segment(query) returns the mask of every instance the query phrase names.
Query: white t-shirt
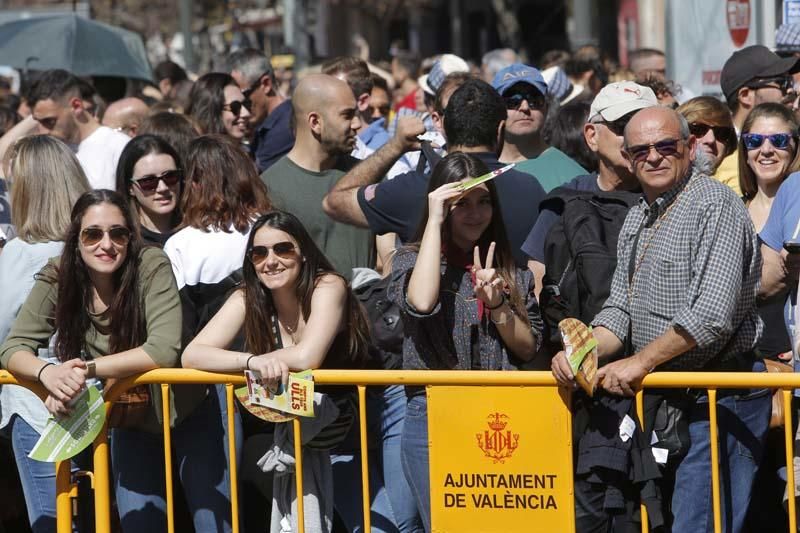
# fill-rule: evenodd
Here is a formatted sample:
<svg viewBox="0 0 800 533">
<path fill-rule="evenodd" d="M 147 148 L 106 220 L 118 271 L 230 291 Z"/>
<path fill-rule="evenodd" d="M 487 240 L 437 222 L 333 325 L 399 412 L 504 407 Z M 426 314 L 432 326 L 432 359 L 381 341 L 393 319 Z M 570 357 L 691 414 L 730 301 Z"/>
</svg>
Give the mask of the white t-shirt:
<svg viewBox="0 0 800 533">
<path fill-rule="evenodd" d="M 230 234 L 216 229 L 205 232 L 193 227 L 186 227 L 171 236 L 164 246 L 164 251 L 170 259 L 179 291 L 185 286 L 194 286 L 200 284 L 209 285 L 218 283 L 236 270 L 242 268 L 249 235 L 249 231 L 245 233 L 241 233 L 232 228 Z"/>
<path fill-rule="evenodd" d="M 116 189 L 116 172 L 118 161 L 122 151 L 130 140 L 129 136 L 105 126 L 100 126 L 79 144 L 76 155 L 93 189 Z"/>
</svg>

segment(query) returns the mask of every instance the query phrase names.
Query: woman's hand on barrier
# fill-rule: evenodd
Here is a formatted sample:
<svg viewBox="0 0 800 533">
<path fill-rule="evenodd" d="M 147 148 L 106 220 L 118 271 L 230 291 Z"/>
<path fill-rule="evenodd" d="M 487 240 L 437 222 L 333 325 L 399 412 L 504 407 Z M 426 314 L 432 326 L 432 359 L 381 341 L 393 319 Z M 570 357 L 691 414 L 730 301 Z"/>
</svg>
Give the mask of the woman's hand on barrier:
<svg viewBox="0 0 800 533">
<path fill-rule="evenodd" d="M 59 401 L 65 404 L 72 400 L 84 387 L 87 373 L 86 364 L 82 359 L 72 359 L 58 365 L 51 365 L 43 369 L 40 375 L 40 381 L 54 399 Z"/>
<path fill-rule="evenodd" d="M 571 368 L 566 356 L 566 352 L 562 350 L 555 355 L 551 361 L 551 370 L 558 383 L 563 386 L 574 388 L 576 384 Z"/>
<path fill-rule="evenodd" d="M 479 247 L 475 245 L 473 253 L 473 270 L 475 274 L 475 282 L 474 295 L 490 308 L 496 308 L 503 304 L 503 281 L 497 272 L 493 267 L 493 257 L 496 243 L 492 242 L 488 248 L 485 266 L 481 264 Z"/>
<path fill-rule="evenodd" d="M 47 409 L 51 414 L 57 417 L 68 416 L 71 414 L 72 410 L 66 403 L 56 399 L 52 395 L 48 395 L 44 402 Z"/>
<path fill-rule="evenodd" d="M 264 354 L 254 357 L 250 361 L 249 368 L 260 373 L 263 385 L 267 386 L 272 390 L 277 390 L 278 384 L 282 383 L 285 387 L 288 383 L 289 368 L 284 362 L 270 354 Z"/>
</svg>

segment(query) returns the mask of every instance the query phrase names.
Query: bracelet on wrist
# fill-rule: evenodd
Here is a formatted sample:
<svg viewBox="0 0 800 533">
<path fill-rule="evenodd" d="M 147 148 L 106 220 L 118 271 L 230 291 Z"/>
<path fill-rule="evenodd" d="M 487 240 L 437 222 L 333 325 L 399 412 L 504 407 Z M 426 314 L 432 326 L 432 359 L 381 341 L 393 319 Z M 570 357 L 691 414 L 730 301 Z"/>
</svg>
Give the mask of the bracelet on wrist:
<svg viewBox="0 0 800 533">
<path fill-rule="evenodd" d="M 91 360 L 86 362 L 87 373 L 86 377 L 90 379 L 95 378 L 96 376 L 96 362 L 93 360 Z"/>
<path fill-rule="evenodd" d="M 254 354 L 250 354 L 247 358 L 246 360 L 245 367 L 247 370 L 251 370 L 250 366 L 250 362 L 256 355 Z"/>
<path fill-rule="evenodd" d="M 41 367 L 37 374 L 36 381 L 41 384 L 41 377 L 42 373 L 46 368 L 50 366 L 54 366 L 54 363 L 48 362 Z"/>
<path fill-rule="evenodd" d="M 489 306 L 487 302 L 486 306 L 487 310 L 492 311 L 496 310 L 503 306 L 504 305 L 506 301 L 505 294 L 501 292 L 501 297 L 500 302 L 495 306 Z"/>
</svg>

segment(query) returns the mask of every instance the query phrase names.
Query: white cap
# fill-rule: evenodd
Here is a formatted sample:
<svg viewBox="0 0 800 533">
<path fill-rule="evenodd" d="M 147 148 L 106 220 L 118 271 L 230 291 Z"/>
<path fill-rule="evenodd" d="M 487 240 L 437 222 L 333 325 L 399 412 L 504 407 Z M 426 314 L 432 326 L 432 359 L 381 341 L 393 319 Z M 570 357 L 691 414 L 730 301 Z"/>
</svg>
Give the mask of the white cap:
<svg viewBox="0 0 800 533">
<path fill-rule="evenodd" d="M 463 58 L 453 54 L 443 54 L 434 64 L 430 72 L 418 78 L 418 83 L 427 94 L 434 96 L 443 82 L 447 75 L 456 72 L 469 72 L 469 66 Z"/>
<path fill-rule="evenodd" d="M 602 88 L 593 101 L 590 108 L 589 121 L 597 121 L 598 115 L 603 121 L 612 122 L 631 112 L 658 105 L 655 93 L 649 88 L 630 81 L 623 81 L 609 84 Z"/>
</svg>

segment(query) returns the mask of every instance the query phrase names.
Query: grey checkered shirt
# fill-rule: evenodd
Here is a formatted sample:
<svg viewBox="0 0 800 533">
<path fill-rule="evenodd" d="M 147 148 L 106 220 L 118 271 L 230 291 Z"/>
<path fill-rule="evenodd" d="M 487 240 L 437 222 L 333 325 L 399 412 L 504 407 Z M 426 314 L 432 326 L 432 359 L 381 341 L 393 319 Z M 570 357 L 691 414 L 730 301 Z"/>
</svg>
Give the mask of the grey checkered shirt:
<svg viewBox="0 0 800 533">
<path fill-rule="evenodd" d="M 660 196 L 650 207 L 643 198 L 630 211 L 623 225 L 618 242 L 618 261 L 609 298 L 592 325 L 606 327 L 625 343 L 631 326 L 633 351 L 637 352 L 673 326 L 688 333 L 696 342 L 696 347 L 661 365 L 659 370 L 698 370 L 710 363 L 717 364 L 753 349 L 762 332 L 763 325 L 756 312 L 756 295 L 760 281 L 761 261 L 755 230 L 743 202 L 725 185 L 696 170 L 689 178 L 684 178 L 678 186 Z M 631 286 L 629 282 L 629 262 L 636 234 L 642 226 L 635 265 L 639 265 Z M 674 206 L 667 212 L 654 236 L 653 232 L 659 216 L 674 202 Z"/>
</svg>

